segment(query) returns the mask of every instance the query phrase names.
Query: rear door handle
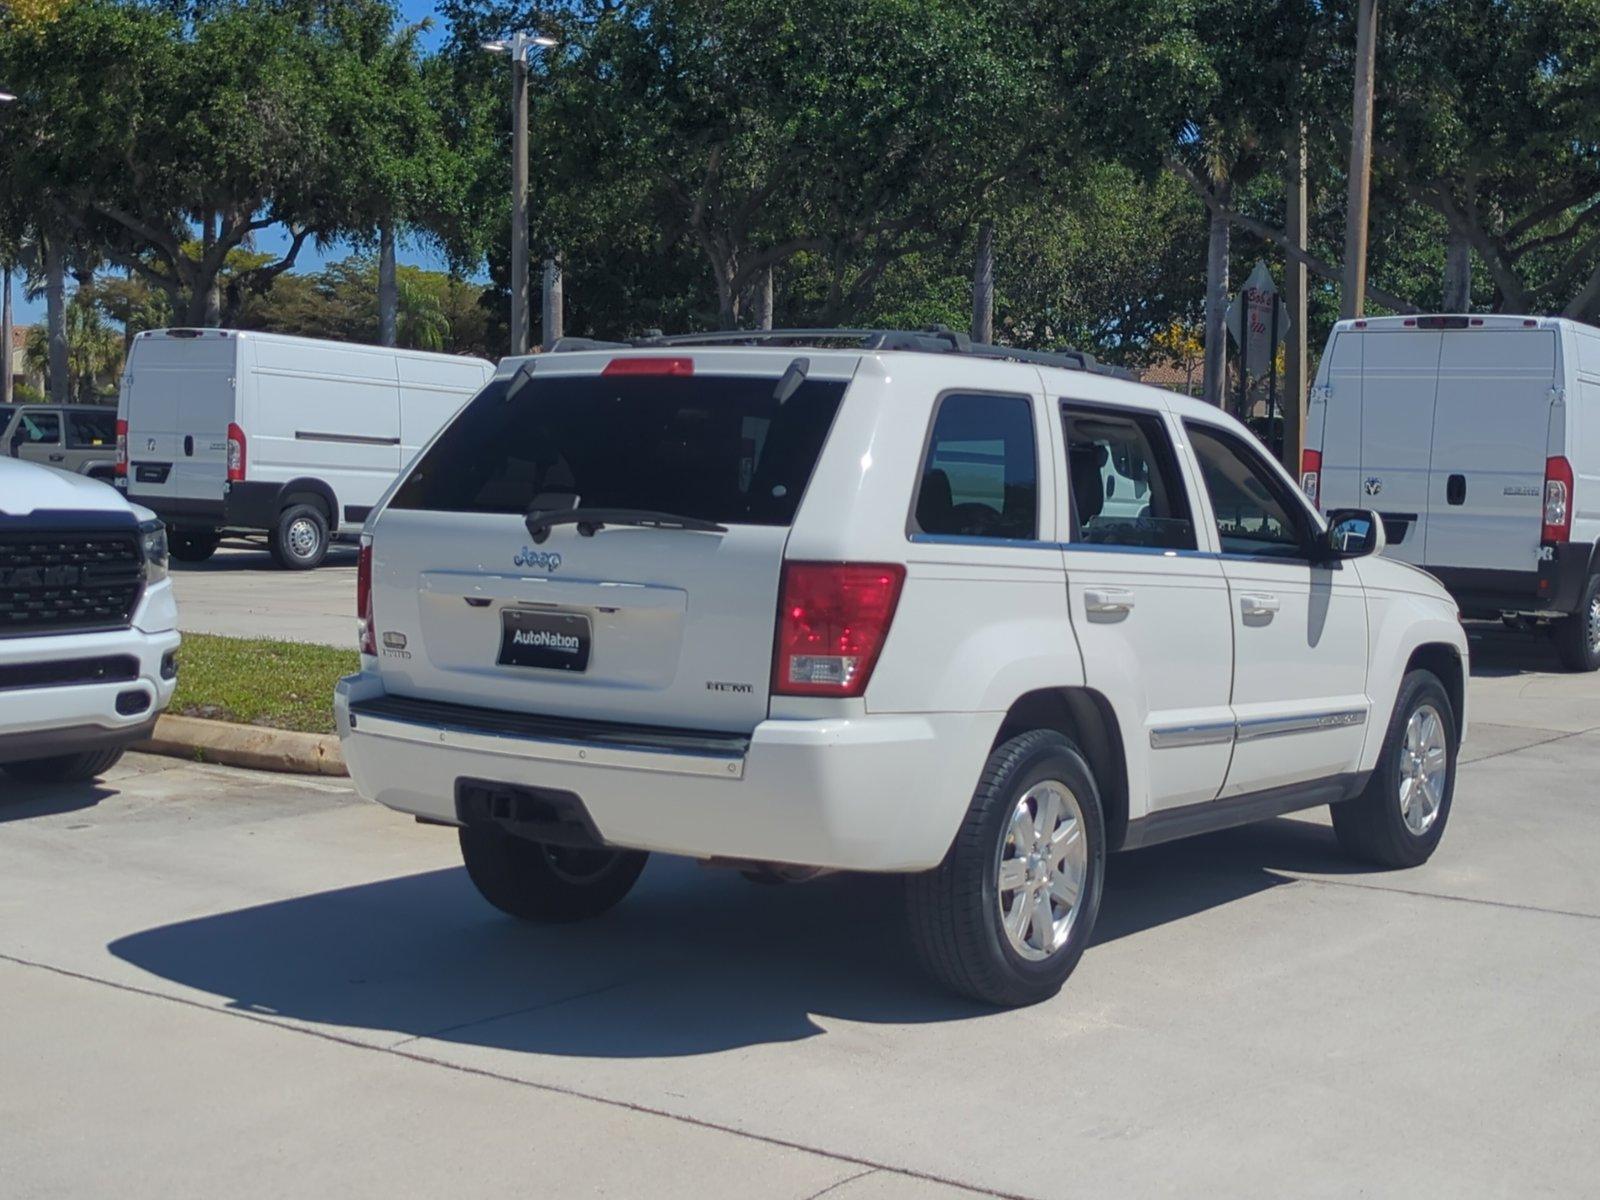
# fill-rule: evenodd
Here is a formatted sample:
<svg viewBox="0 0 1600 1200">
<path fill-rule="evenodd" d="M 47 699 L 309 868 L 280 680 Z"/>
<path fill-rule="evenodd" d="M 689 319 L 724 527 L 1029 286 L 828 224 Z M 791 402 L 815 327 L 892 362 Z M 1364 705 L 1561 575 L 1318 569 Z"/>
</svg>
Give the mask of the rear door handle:
<svg viewBox="0 0 1600 1200">
<path fill-rule="evenodd" d="M 1279 611 L 1281 606 L 1279 598 L 1273 595 L 1259 594 L 1244 594 L 1239 597 L 1243 616 L 1265 616 L 1269 617 Z"/>
<path fill-rule="evenodd" d="M 1125 614 L 1134 607 L 1134 597 L 1132 592 L 1127 590 L 1106 588 L 1107 589 L 1086 589 L 1084 596 L 1085 608 L 1088 613 L 1115 614 Z"/>
<path fill-rule="evenodd" d="M 64 454 L 56 453 L 48 455 L 48 460 L 52 462 L 57 462 L 64 461 Z"/>
</svg>

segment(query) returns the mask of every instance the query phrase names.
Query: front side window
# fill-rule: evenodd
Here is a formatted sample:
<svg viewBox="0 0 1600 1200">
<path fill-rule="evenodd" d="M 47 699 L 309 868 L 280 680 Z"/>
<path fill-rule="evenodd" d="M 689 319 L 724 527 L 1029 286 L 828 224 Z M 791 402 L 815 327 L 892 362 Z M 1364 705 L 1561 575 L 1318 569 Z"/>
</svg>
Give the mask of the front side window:
<svg viewBox="0 0 1600 1200">
<path fill-rule="evenodd" d="M 914 512 L 914 528 L 926 534 L 1029 541 L 1037 537 L 1038 515 L 1037 456 L 1031 400 L 1027 397 L 980 394 L 949 394 L 939 402 L 923 466 Z"/>
<path fill-rule="evenodd" d="M 819 458 L 846 386 L 843 382 L 807 380 L 782 400 L 775 397 L 775 379 L 761 377 L 588 375 L 541 378 L 537 375 L 492 380 L 418 460 L 391 500 L 392 508 L 477 513 L 525 513 L 541 495 L 572 495 L 585 507 L 649 510 L 729 524 L 789 525 Z"/>
<path fill-rule="evenodd" d="M 1158 416 L 1071 405 L 1062 406 L 1073 506 L 1073 543 L 1175 549 L 1196 549 L 1194 526 L 1168 433 Z"/>
<path fill-rule="evenodd" d="M 24 413 L 17 428 L 13 433 L 13 439 L 26 443 L 39 443 L 58 444 L 60 440 L 60 419 L 57 413 L 31 411 Z"/>
<path fill-rule="evenodd" d="M 1308 538 L 1305 515 L 1259 453 L 1248 448 L 1242 440 L 1204 425 L 1190 422 L 1186 426 L 1216 518 L 1220 546 L 1224 553 L 1290 558 L 1305 557 Z"/>
</svg>

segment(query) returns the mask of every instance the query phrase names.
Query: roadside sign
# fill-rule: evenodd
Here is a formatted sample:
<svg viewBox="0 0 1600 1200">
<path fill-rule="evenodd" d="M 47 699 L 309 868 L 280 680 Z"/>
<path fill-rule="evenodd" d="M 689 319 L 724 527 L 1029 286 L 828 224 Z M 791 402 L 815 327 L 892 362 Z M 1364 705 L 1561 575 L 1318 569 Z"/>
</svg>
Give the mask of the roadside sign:
<svg viewBox="0 0 1600 1200">
<path fill-rule="evenodd" d="M 1277 344 L 1282 342 L 1290 326 L 1290 317 L 1267 265 L 1259 260 L 1252 273 L 1227 310 L 1225 323 L 1236 344 L 1240 346 L 1245 361 L 1258 370 L 1270 365 L 1274 360 Z"/>
</svg>

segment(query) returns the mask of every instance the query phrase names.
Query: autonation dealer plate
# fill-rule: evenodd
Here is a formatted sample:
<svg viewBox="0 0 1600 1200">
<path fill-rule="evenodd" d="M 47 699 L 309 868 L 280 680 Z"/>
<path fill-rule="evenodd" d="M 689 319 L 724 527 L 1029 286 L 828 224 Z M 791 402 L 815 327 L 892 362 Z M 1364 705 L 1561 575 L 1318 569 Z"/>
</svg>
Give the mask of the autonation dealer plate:
<svg viewBox="0 0 1600 1200">
<path fill-rule="evenodd" d="M 589 661 L 591 642 L 591 627 L 588 618 L 581 615 L 512 608 L 502 612 L 502 639 L 498 660 L 499 664 L 577 672 L 585 671 Z"/>
</svg>

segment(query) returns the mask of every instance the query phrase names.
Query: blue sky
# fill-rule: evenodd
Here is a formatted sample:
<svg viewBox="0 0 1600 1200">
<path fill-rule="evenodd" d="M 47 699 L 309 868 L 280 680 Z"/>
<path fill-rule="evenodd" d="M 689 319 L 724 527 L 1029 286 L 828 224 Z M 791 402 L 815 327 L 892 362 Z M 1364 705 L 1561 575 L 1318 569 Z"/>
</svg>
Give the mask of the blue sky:
<svg viewBox="0 0 1600 1200">
<path fill-rule="evenodd" d="M 406 21 L 415 22 L 430 16 L 435 17 L 435 27 L 423 35 L 424 45 L 431 48 L 442 41 L 447 32 L 435 11 L 435 0 L 400 0 L 399 6 Z M 296 271 L 315 272 L 326 262 L 339 260 L 353 251 L 347 243 L 336 243 L 323 249 L 307 244 L 296 258 Z M 445 269 L 447 264 L 442 256 L 430 247 L 415 243 L 409 244 L 402 238 L 399 249 L 399 261 L 432 269 Z M 24 297 L 20 284 L 14 283 L 13 299 L 17 324 L 31 324 L 44 318 L 43 300 L 30 302 Z M 281 252 L 289 243 L 287 229 L 276 227 L 257 234 L 256 247 L 263 252 Z"/>
</svg>

